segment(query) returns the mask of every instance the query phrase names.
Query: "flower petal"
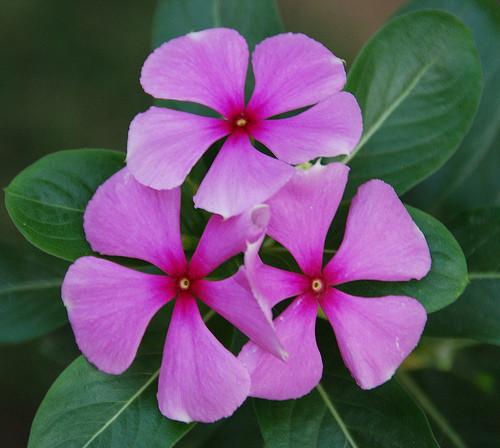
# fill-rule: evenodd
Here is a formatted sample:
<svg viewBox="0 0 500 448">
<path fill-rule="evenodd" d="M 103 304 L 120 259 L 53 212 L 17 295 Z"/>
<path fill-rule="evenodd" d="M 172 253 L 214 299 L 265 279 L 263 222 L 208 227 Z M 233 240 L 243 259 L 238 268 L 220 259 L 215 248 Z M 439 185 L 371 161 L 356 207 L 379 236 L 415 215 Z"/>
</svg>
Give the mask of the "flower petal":
<svg viewBox="0 0 500 448">
<path fill-rule="evenodd" d="M 158 107 L 152 107 L 145 112 L 138 114 L 132 122 L 129 129 L 127 151 L 127 165 L 130 171 L 139 182 L 147 186 L 157 189 L 171 189 L 181 185 L 193 167 L 210 145 L 227 134 L 227 125 L 221 120 Z"/>
<path fill-rule="evenodd" d="M 250 384 L 248 373 L 241 363 L 226 349 L 221 345 L 204 324 L 194 298 L 184 294 L 176 302 L 166 340 L 158 387 L 158 399 L 160 410 L 167 418 L 185 422 L 196 421 L 209 423 L 230 415 L 241 405 L 248 395 Z"/>
<path fill-rule="evenodd" d="M 244 258 L 245 262 L 245 272 L 251 288 L 254 295 L 260 303 L 264 304 L 271 308 L 278 303 L 285 299 L 302 294 L 308 290 L 310 282 L 306 277 L 300 274 L 283 270 L 275 267 L 264 264 L 259 257 L 258 253 L 264 237 L 259 238 L 261 239 L 247 245 Z"/>
<path fill-rule="evenodd" d="M 82 257 L 70 266 L 62 286 L 62 296 L 78 346 L 87 359 L 101 370 L 113 374 L 120 374 L 129 367 L 136 355 L 138 347 L 148 324 L 156 312 L 177 294 L 173 280 L 167 277 L 142 273 L 121 266 L 109 261 L 93 257 Z"/>
<path fill-rule="evenodd" d="M 362 118 L 360 109 L 354 96 L 346 92 L 339 92 L 298 115 L 289 118 L 266 120 L 260 122 L 252 128 L 252 136 L 264 144 L 275 154 L 277 158 L 291 164 L 303 163 L 319 157 L 331 157 L 343 154 L 349 154 L 354 148 L 358 142 L 362 131 Z"/>
<path fill-rule="evenodd" d="M 303 295 L 294 300 L 290 306 L 275 320 L 276 331 L 289 356 L 285 363 L 251 342 L 247 343 L 243 348 L 238 357 L 250 372 L 251 382 L 250 396 L 275 400 L 282 400 L 298 398 L 308 393 L 319 383 L 322 373 L 322 362 L 315 338 L 315 325 L 317 313 L 317 303 L 314 297 Z"/>
<path fill-rule="evenodd" d="M 352 296 L 331 288 L 322 299 L 321 306 L 333 327 L 344 362 L 360 387 L 364 389 L 370 389 L 378 386 L 390 379 L 403 361 L 417 345 L 423 331 L 426 320 L 426 312 L 422 305 L 415 299 L 402 296 L 388 296 L 377 298 L 365 298 Z"/>
<path fill-rule="evenodd" d="M 286 247 L 294 257 L 304 273 L 311 276 L 321 273 L 324 245 L 325 239 L 330 225 L 339 205 L 347 180 L 349 168 L 342 164 L 334 163 L 324 166 L 318 163 L 306 171 L 297 169 L 291 180 L 276 194 L 267 202 L 271 209 L 271 217 L 268 229 L 268 235 Z"/>
<path fill-rule="evenodd" d="M 251 339 L 256 344 L 278 357 L 284 359 L 286 354 L 276 334 L 272 320 L 272 315 L 270 307 L 262 306 L 253 295 L 244 271 L 240 270 L 232 276 L 224 280 L 216 281 L 200 280 L 193 286 L 195 294 L 207 305 L 231 323 Z"/>
<path fill-rule="evenodd" d="M 195 102 L 210 107 L 228 118 L 235 110 L 242 111 L 244 106 L 244 89 L 248 63 L 248 49 L 245 39 L 233 29 L 216 28 L 190 33 L 181 37 L 170 40 L 159 47 L 147 58 L 142 69 L 141 78 L 141 84 L 146 92 L 157 98 Z"/>
<path fill-rule="evenodd" d="M 261 153 L 251 145 L 246 134 L 239 133 L 231 135 L 221 149 L 194 197 L 195 206 L 220 215 L 226 218 L 236 215 L 266 200 L 283 186 L 293 173 L 293 168 L 286 164 Z"/>
<path fill-rule="evenodd" d="M 207 224 L 191 260 L 189 270 L 192 277 L 199 278 L 206 276 L 225 261 L 237 254 L 245 250 L 247 242 L 255 241 L 264 233 L 269 221 L 269 206 L 261 204 L 254 207 L 238 215 L 231 218 L 225 219 L 217 215 L 212 216 Z"/>
<path fill-rule="evenodd" d="M 331 284 L 337 284 L 358 280 L 402 281 L 422 278 L 428 273 L 431 263 L 429 249 L 424 236 L 411 217 L 392 187 L 381 180 L 372 180 L 360 186 L 354 198 L 348 215 L 344 237 L 339 250 L 325 268 L 325 275 Z"/>
<path fill-rule="evenodd" d="M 252 56 L 252 62 L 255 79 L 255 89 L 248 106 L 258 118 L 267 118 L 282 113 L 314 104 L 341 90 L 347 80 L 342 60 L 333 55 L 329 50 L 320 43 L 302 34 L 287 33 L 271 37 L 264 40 L 256 46 Z"/>
<path fill-rule="evenodd" d="M 179 274 L 185 269 L 186 261 L 182 246 L 180 231 L 180 189 L 157 191 L 138 183 L 126 167 L 115 174 L 100 186 L 87 206 L 84 216 L 84 226 L 86 237 L 93 250 L 105 255 L 130 257 L 149 261 L 170 274 Z"/>
</svg>

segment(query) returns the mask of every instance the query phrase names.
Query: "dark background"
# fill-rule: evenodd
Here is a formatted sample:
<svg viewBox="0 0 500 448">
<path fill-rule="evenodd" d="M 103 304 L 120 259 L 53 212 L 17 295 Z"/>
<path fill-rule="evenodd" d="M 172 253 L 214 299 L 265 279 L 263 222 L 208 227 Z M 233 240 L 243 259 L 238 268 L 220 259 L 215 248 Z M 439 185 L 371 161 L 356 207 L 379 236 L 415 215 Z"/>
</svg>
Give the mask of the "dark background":
<svg viewBox="0 0 500 448">
<path fill-rule="evenodd" d="M 149 106 L 150 98 L 141 90 L 138 79 L 141 66 L 151 47 L 151 24 L 156 0 L 109 0 L 105 1 L 57 0 L 0 0 L 0 143 L 0 184 L 3 189 L 21 169 L 48 153 L 63 149 L 92 147 L 125 150 L 129 122 L 135 114 Z M 26 447 L 30 425 L 38 405 L 54 379 L 77 354 L 71 332 L 66 328 L 38 340 L 14 346 L 0 346 L 0 447 Z M 286 28 L 291 31 L 301 31 L 323 42 L 348 64 L 365 41 L 403 1 L 398 0 L 278 0 Z M 3 204 L 0 208 L 0 240 L 21 243 L 22 238 L 8 218 Z"/>
</svg>

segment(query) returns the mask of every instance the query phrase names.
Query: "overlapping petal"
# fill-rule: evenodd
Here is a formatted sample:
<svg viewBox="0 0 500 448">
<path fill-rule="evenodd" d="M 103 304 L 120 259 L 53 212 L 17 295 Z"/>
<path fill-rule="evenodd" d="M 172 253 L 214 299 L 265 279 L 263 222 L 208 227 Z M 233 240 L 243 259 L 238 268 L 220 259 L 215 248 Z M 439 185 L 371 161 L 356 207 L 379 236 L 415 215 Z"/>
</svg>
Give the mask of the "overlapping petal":
<svg viewBox="0 0 500 448">
<path fill-rule="evenodd" d="M 157 266 L 169 274 L 181 273 L 185 269 L 186 261 L 182 246 L 180 231 L 180 189 L 156 191 L 137 182 L 126 167 L 115 174 L 100 186 L 87 206 L 84 216 L 84 226 L 86 237 L 93 250 L 105 255 L 130 257 L 145 260 Z"/>
<path fill-rule="evenodd" d="M 322 360 L 316 343 L 315 332 L 315 325 L 317 313 L 317 302 L 313 296 L 303 295 L 294 300 L 290 306 L 275 320 L 276 331 L 288 354 L 286 363 L 251 342 L 247 343 L 243 348 L 238 357 L 250 372 L 251 382 L 250 396 L 276 400 L 282 400 L 298 398 L 308 393 L 319 383 L 322 373 Z"/>
<path fill-rule="evenodd" d="M 200 278 L 206 276 L 225 261 L 236 254 L 245 250 L 247 242 L 251 242 L 257 239 L 264 233 L 269 221 L 269 207 L 266 205 L 258 205 L 238 215 L 227 219 L 217 215 L 212 216 L 208 222 L 202 235 L 198 245 L 191 259 L 189 270 L 191 275 L 196 278 Z"/>
<path fill-rule="evenodd" d="M 227 125 L 221 120 L 159 107 L 152 107 L 145 112 L 138 114 L 131 123 L 128 136 L 127 157 L 127 164 L 130 171 L 139 182 L 147 186 L 157 189 L 172 189 L 182 184 L 192 168 L 211 144 L 228 134 Z"/>
<path fill-rule="evenodd" d="M 248 48 L 245 39 L 233 29 L 216 28 L 191 33 L 164 43 L 151 54 L 144 64 L 141 75 L 141 84 L 146 92 L 157 98 L 196 102 L 209 107 L 228 117 L 236 110 L 242 111 L 244 104 L 244 88 L 248 63 Z"/>
<path fill-rule="evenodd" d="M 201 184 L 194 198 L 195 206 L 220 215 L 226 218 L 237 215 L 258 204 L 265 201 L 283 186 L 293 174 L 293 168 L 285 163 L 263 154 L 254 148 L 245 133 L 237 133 L 230 136 L 224 144 Z"/>
<path fill-rule="evenodd" d="M 265 144 L 279 159 L 292 164 L 304 163 L 319 157 L 331 157 L 343 154 L 349 154 L 354 148 L 358 142 L 362 131 L 362 119 L 361 112 L 356 100 L 349 92 L 339 92 L 322 101 L 306 111 L 292 117 L 279 119 L 264 120 L 252 128 L 252 137 Z"/>
<path fill-rule="evenodd" d="M 142 273 L 121 266 L 109 261 L 92 257 L 81 257 L 69 268 L 62 286 L 62 296 L 78 346 L 87 359 L 104 372 L 115 374 L 121 373 L 129 367 L 136 355 L 138 347 L 148 324 L 155 313 L 175 295 L 176 291 L 174 281 L 167 277 Z"/>
<path fill-rule="evenodd" d="M 240 271 L 228 278 L 220 281 L 213 281 L 203 280 L 196 282 L 193 292 L 207 305 L 231 323 L 246 335 L 255 343 L 275 356 L 281 358 L 285 358 L 286 354 L 276 334 L 272 320 L 271 308 L 261 305 L 252 294 L 250 286 L 244 272 Z"/>
<path fill-rule="evenodd" d="M 204 324 L 194 298 L 184 294 L 176 302 L 166 339 L 158 387 L 158 399 L 160 410 L 166 417 L 183 422 L 197 421 L 209 423 L 230 415 L 241 405 L 248 395 L 250 387 L 249 374 L 240 361 L 221 345 Z"/>
<path fill-rule="evenodd" d="M 426 320 L 426 312 L 422 305 L 413 298 L 401 296 L 389 296 L 377 298 L 364 298 L 352 296 L 331 288 L 321 300 L 321 306 L 333 327 L 344 362 L 360 387 L 367 389 L 374 388 L 390 379 L 403 361 L 416 346 L 422 334 Z"/>
<path fill-rule="evenodd" d="M 252 62 L 255 79 L 255 89 L 247 108 L 260 118 L 267 118 L 285 112 L 315 104 L 340 90 L 345 85 L 346 75 L 342 61 L 331 53 L 328 49 L 318 42 L 302 34 L 287 33 L 271 37 L 266 39 L 256 46 L 252 56 Z"/>
<path fill-rule="evenodd" d="M 296 170 L 292 179 L 276 194 L 267 202 L 271 209 L 271 217 L 267 234 L 287 248 L 294 257 L 304 273 L 308 275 L 317 275 L 321 272 L 325 239 L 330 225 L 342 197 L 347 180 L 349 168 L 342 164 L 333 163 L 325 166 L 317 164 L 307 170 Z"/>
<path fill-rule="evenodd" d="M 423 234 L 414 222 L 393 188 L 381 180 L 372 180 L 360 186 L 352 202 L 347 220 L 344 238 L 338 251 L 325 269 L 325 274 L 331 284 L 336 284 L 358 280 L 405 281 L 413 279 L 420 279 L 428 273 L 431 263 L 429 248 Z"/>
</svg>

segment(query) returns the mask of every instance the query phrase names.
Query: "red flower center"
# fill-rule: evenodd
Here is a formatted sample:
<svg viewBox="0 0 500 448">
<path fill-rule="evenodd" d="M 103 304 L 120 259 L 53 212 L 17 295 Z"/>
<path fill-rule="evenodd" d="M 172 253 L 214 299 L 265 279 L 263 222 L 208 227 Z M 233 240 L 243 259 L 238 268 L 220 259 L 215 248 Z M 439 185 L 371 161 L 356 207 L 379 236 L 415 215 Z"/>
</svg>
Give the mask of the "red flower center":
<svg viewBox="0 0 500 448">
<path fill-rule="evenodd" d="M 185 277 L 183 277 L 179 279 L 178 284 L 179 289 L 184 292 L 188 291 L 191 285 L 189 278 Z"/>
<path fill-rule="evenodd" d="M 320 278 L 315 278 L 311 280 L 311 290 L 316 294 L 323 292 L 324 288 L 324 283 L 322 279 Z"/>
</svg>

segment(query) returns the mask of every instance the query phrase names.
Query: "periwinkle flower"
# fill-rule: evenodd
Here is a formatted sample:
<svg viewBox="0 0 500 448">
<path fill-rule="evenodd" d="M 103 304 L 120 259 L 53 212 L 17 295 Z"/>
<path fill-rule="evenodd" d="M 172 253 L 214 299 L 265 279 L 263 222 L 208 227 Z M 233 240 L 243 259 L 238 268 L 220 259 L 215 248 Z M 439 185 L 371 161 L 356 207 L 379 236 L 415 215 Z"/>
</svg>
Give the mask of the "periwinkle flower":
<svg viewBox="0 0 500 448">
<path fill-rule="evenodd" d="M 146 92 L 157 98 L 199 103 L 221 114 L 219 119 L 154 106 L 138 115 L 130 125 L 127 152 L 127 162 L 131 173 L 140 182 L 155 189 L 170 189 L 181 185 L 192 168 L 212 143 L 224 137 L 228 137 L 207 173 L 194 198 L 195 206 L 226 217 L 234 216 L 267 199 L 286 183 L 293 173 L 292 164 L 299 164 L 321 156 L 333 156 L 350 153 L 358 142 L 363 127 L 359 105 L 350 93 L 341 92 L 346 80 L 343 63 L 321 44 L 301 34 L 282 34 L 266 39 L 257 45 L 252 55 L 255 88 L 249 102 L 245 105 L 245 90 L 249 53 L 245 39 L 233 29 L 216 28 L 188 34 L 165 43 L 149 56 L 142 69 L 141 84 Z M 252 146 L 251 138 L 263 143 L 277 158 L 267 155 Z M 311 106 L 294 117 L 272 119 L 277 115 Z"/>
<path fill-rule="evenodd" d="M 249 374 L 240 361 L 217 340 L 203 323 L 196 301 L 197 297 L 265 349 L 281 357 L 284 353 L 274 331 L 270 310 L 260 305 L 252 294 L 246 276 L 241 270 L 225 280 L 213 281 L 204 278 L 227 259 L 244 250 L 248 241 L 253 241 L 260 236 L 269 218 L 268 206 L 258 206 L 234 218 L 224 220 L 219 216 L 211 216 L 189 264 L 183 251 L 180 229 L 180 189 L 157 191 L 138 183 L 125 168 L 108 179 L 97 191 L 85 211 L 84 226 L 87 239 L 95 251 L 105 255 L 137 258 L 152 263 L 167 275 L 156 275 L 140 272 L 107 260 L 89 256 L 78 259 L 68 270 L 62 288 L 62 295 L 78 345 L 87 359 L 104 372 L 118 374 L 126 370 L 132 362 L 147 326 L 157 311 L 170 301 L 176 298 L 166 340 L 159 377 L 158 400 L 161 412 L 169 418 L 186 422 L 193 421 L 211 422 L 231 414 L 247 397 L 250 387 Z"/>
<path fill-rule="evenodd" d="M 267 234 L 290 251 L 302 271 L 301 275 L 263 264 L 258 255 L 262 239 L 250 244 L 245 256 L 247 275 L 255 295 L 272 306 L 286 298 L 297 296 L 275 321 L 276 330 L 289 356 L 286 364 L 250 342 L 242 349 L 239 358 L 251 372 L 251 396 L 280 400 L 297 398 L 308 393 L 320 381 L 322 374 L 322 360 L 315 340 L 315 328 L 318 306 L 322 309 L 333 327 L 343 360 L 358 384 L 365 389 L 373 388 L 388 380 L 418 342 L 426 321 L 426 312 L 422 305 L 413 298 L 402 296 L 389 296 L 374 298 L 355 297 L 337 289 L 337 285 L 358 280 L 403 281 L 423 278 L 430 269 L 431 261 L 429 250 L 425 239 L 391 186 L 379 180 L 372 180 L 362 185 L 352 201 L 342 243 L 332 259 L 323 268 L 323 254 L 326 235 L 339 205 L 348 177 L 348 167 L 342 164 L 316 165 L 305 171 L 297 170 L 293 178 L 267 202 L 272 211 Z"/>
</svg>

